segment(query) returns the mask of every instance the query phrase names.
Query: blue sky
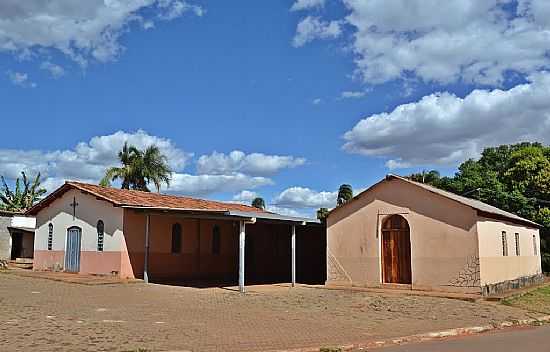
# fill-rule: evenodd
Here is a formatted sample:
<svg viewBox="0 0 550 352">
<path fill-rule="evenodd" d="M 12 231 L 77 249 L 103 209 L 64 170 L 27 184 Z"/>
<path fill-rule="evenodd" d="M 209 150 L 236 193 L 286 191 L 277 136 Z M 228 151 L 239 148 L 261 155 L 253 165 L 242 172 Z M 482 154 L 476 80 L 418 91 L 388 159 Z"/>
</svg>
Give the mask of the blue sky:
<svg viewBox="0 0 550 352">
<path fill-rule="evenodd" d="M 69 0 L 19 2 L 10 0 L 0 5 L 0 86 L 2 126 L 0 145 L 0 173 L 11 180 L 21 171 L 42 172 L 50 189 L 71 178 L 96 183 L 103 169 L 116 163 L 116 152 L 126 139 L 139 146 L 160 143 L 176 172 L 170 192 L 219 199 L 248 201 L 253 192 L 264 197 L 274 210 L 294 214 L 311 214 L 320 206 L 332 206 L 338 185 L 351 182 L 355 189 L 365 188 L 390 172 L 401 174 L 434 167 L 449 175 L 462 160 L 476 156 L 486 146 L 534 139 L 548 144 L 550 132 L 550 80 L 545 71 L 549 63 L 550 4 L 541 0 L 518 0 L 450 1 L 434 10 L 429 1 L 334 0 L 258 1 L 127 0 L 91 1 L 83 8 L 73 7 Z"/>
</svg>

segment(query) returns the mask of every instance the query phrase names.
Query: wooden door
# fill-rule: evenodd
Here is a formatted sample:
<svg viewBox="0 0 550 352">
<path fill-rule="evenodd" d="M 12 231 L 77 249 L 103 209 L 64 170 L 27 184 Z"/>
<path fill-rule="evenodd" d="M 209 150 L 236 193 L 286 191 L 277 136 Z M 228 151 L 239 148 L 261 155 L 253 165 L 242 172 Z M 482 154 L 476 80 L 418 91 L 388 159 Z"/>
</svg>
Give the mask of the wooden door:
<svg viewBox="0 0 550 352">
<path fill-rule="evenodd" d="M 412 280 L 411 267 L 411 258 L 410 231 L 406 219 L 399 215 L 393 215 L 383 223 L 382 232 L 382 261 L 383 277 L 384 283 L 411 284 Z"/>
</svg>

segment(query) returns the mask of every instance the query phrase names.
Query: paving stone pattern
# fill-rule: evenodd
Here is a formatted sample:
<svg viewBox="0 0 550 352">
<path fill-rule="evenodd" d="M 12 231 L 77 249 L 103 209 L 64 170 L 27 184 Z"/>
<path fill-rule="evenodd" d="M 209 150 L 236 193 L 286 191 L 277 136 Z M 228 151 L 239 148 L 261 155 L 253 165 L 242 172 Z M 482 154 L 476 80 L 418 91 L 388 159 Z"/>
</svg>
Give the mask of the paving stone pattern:
<svg viewBox="0 0 550 352">
<path fill-rule="evenodd" d="M 253 351 L 359 343 L 375 339 L 403 336 L 430 331 L 531 317 L 536 316 L 519 309 L 488 302 L 475 303 L 432 297 L 409 297 L 306 287 L 289 288 L 282 286 L 251 287 L 246 295 L 224 288 L 201 289 L 170 286 L 137 284 L 85 285 L 0 273 L 0 351 L 135 351 L 139 350 Z"/>
</svg>

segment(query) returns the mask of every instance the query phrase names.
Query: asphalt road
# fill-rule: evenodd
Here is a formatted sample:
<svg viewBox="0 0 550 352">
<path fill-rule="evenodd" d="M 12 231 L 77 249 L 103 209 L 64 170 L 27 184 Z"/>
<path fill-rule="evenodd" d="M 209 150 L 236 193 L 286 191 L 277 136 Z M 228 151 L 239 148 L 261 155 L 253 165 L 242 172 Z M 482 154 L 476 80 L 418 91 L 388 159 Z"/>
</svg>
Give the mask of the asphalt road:
<svg viewBox="0 0 550 352">
<path fill-rule="evenodd" d="M 494 351 L 499 352 L 550 352 L 550 326 L 543 326 L 545 327 L 518 329 L 494 333 L 450 339 L 394 347 L 384 348 L 376 351 L 385 352 L 490 352 Z"/>
</svg>

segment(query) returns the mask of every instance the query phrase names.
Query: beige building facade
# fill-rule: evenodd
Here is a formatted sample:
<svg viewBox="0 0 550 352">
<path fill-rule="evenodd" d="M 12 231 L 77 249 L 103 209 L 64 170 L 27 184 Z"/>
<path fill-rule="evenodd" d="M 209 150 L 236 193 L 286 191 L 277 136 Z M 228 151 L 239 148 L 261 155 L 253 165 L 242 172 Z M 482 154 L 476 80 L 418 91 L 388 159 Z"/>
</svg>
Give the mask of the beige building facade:
<svg viewBox="0 0 550 352">
<path fill-rule="evenodd" d="M 327 284 L 365 286 L 370 287 L 393 286 L 416 289 L 489 294 L 538 282 L 542 279 L 539 228 L 536 224 L 483 203 L 446 192 L 393 175 L 388 175 L 385 179 L 360 194 L 346 204 L 330 212 L 327 221 Z"/>
<path fill-rule="evenodd" d="M 175 283 L 196 281 L 222 283 L 239 283 L 244 289 L 244 276 L 248 282 L 289 282 L 322 283 L 326 280 L 325 271 L 325 228 L 318 220 L 288 217 L 244 205 L 128 190 L 123 190 L 75 182 L 67 182 L 27 212 L 36 217 L 36 233 L 34 245 L 34 270 L 64 271 L 83 274 L 112 275 L 129 279 L 143 279 L 147 281 Z"/>
</svg>

